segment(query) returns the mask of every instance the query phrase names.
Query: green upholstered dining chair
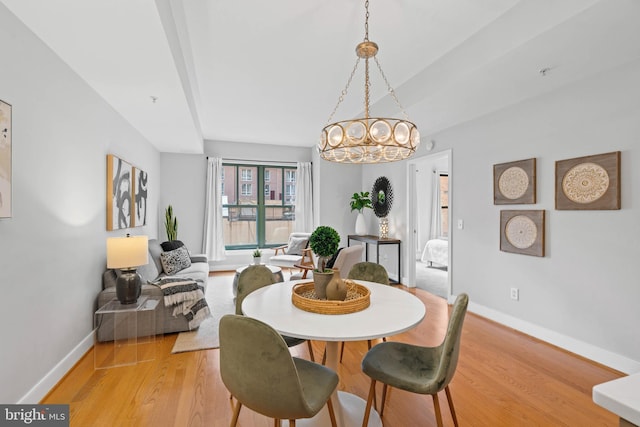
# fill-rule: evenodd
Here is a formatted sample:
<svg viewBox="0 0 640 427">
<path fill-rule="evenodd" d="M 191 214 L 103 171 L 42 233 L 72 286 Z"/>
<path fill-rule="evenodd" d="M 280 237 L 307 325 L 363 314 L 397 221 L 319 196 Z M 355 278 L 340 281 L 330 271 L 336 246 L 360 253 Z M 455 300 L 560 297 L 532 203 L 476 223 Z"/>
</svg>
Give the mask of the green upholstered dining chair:
<svg viewBox="0 0 640 427">
<path fill-rule="evenodd" d="M 371 262 L 358 262 L 350 270 L 347 277 L 349 279 L 356 279 L 368 281 L 382 284 L 389 285 L 389 276 L 384 266 Z"/>
<path fill-rule="evenodd" d="M 280 420 L 289 420 L 289 425 L 295 427 L 295 419 L 312 418 L 327 404 L 332 426 L 336 427 L 336 421 L 331 400 L 332 393 L 336 390 L 339 380 L 337 375 L 333 370 L 316 363 L 294 357 L 290 353 L 286 344 L 278 332 L 268 325 L 256 319 L 237 315 L 224 315 L 221 320 L 219 329 L 220 343 L 220 372 L 224 384 L 237 401 L 230 427 L 236 426 L 240 411 L 243 405 L 259 413 L 275 419 L 275 425 L 280 425 Z"/>
<path fill-rule="evenodd" d="M 363 280 L 388 285 L 390 284 L 388 274 L 384 266 L 376 263 L 364 261 L 354 264 L 349 271 L 347 278 L 350 279 Z M 343 356 L 345 343 L 342 341 L 340 353 L 340 362 L 342 362 L 342 358 Z M 371 340 L 367 340 L 368 349 L 371 349 L 372 345 Z M 323 364 L 325 360 L 323 355 Z M 385 337 L 382 341 L 386 341 Z"/>
<path fill-rule="evenodd" d="M 236 315 L 242 315 L 242 303 L 247 295 L 256 290 L 274 283 L 273 274 L 269 268 L 263 265 L 251 265 L 243 270 L 238 277 L 238 285 L 236 299 Z M 292 337 L 282 336 L 289 347 L 293 347 L 307 342 L 311 361 L 315 361 L 311 341 Z"/>
<path fill-rule="evenodd" d="M 362 362 L 362 371 L 371 378 L 371 383 L 363 423 L 363 427 L 367 425 L 372 403 L 375 399 L 375 389 L 376 381 L 382 382 L 383 386 L 380 416 L 383 414 L 387 387 L 390 386 L 415 393 L 432 395 L 437 424 L 439 427 L 443 425 L 437 393 L 444 389 L 455 426 L 458 424 L 450 391 L 449 384 L 455 374 L 459 353 L 462 327 L 468 304 L 468 295 L 463 293 L 456 298 L 443 342 L 438 347 L 425 347 L 397 342 L 385 342 L 377 345 L 367 352 Z"/>
</svg>

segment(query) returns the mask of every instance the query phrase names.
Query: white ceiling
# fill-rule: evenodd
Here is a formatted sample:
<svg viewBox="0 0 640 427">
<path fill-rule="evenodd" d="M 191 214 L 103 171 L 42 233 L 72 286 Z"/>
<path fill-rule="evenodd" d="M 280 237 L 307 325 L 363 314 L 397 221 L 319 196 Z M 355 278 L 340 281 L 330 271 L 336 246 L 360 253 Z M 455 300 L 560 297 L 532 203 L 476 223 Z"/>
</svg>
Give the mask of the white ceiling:
<svg viewBox="0 0 640 427">
<path fill-rule="evenodd" d="M 204 140 L 249 142 L 309 147 L 315 144 L 346 83 L 356 60 L 355 47 L 364 37 L 364 2 L 360 0 L 281 0 L 277 2 L 217 0 L 0 0 L 144 136 L 162 152 L 202 153 Z M 381 47 L 377 59 L 408 114 L 425 136 L 640 58 L 640 0 L 370 0 L 369 38 Z M 334 119 L 346 119 L 363 112 L 363 61 Z M 372 116 L 401 115 L 372 63 Z M 550 68 L 544 77 L 539 71 Z"/>
</svg>

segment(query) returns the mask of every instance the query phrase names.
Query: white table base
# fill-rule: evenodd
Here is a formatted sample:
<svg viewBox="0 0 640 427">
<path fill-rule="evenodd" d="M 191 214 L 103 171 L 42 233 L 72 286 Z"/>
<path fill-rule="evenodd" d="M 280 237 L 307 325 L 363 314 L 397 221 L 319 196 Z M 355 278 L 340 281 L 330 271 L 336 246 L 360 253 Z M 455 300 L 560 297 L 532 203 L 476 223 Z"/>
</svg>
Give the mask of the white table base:
<svg viewBox="0 0 640 427">
<path fill-rule="evenodd" d="M 365 400 L 354 394 L 342 391 L 332 394 L 332 400 L 337 423 L 337 427 L 358 427 L 362 426 L 366 404 Z M 301 419 L 296 421 L 296 426 L 320 426 L 322 427 L 331 426 L 330 416 L 326 405 L 315 417 L 308 419 Z M 326 366 L 336 371 L 339 363 L 339 342 L 331 341 L 326 343 L 327 358 L 326 362 Z M 367 426 L 371 427 L 382 427 L 382 422 L 378 413 L 372 407 Z"/>
<path fill-rule="evenodd" d="M 338 405 L 334 397 L 332 397 L 334 404 L 334 410 L 336 413 L 336 419 L 338 427 L 358 427 L 362 426 L 364 411 L 366 404 L 365 400 L 351 393 L 340 391 L 337 393 Z M 326 405 L 315 417 L 306 419 L 300 419 L 296 420 L 296 426 L 309 427 L 307 426 L 318 427 L 330 427 L 331 423 L 329 413 Z M 383 425 L 378 413 L 372 408 L 368 424 L 369 427 L 382 427 Z M 288 426 L 288 422 L 283 421 L 282 426 Z M 336 409 L 340 407 L 339 411 Z"/>
</svg>

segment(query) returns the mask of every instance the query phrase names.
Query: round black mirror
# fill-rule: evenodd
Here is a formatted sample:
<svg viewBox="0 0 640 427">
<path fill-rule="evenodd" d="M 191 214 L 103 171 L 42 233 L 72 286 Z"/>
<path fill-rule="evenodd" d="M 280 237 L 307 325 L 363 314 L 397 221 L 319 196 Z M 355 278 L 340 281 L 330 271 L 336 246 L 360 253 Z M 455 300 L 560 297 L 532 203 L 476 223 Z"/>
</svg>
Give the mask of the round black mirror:
<svg viewBox="0 0 640 427">
<path fill-rule="evenodd" d="M 385 177 L 378 177 L 375 182 L 371 193 L 372 205 L 375 215 L 380 218 L 387 216 L 391 208 L 393 200 L 393 191 L 389 180 Z"/>
</svg>

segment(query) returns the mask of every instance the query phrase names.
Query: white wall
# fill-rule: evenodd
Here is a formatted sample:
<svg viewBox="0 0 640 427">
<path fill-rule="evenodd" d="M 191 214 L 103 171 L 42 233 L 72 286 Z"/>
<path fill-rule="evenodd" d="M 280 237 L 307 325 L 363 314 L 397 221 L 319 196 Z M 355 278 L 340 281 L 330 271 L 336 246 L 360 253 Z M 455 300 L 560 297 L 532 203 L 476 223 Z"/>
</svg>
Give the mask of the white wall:
<svg viewBox="0 0 640 427">
<path fill-rule="evenodd" d="M 464 219 L 464 230 L 453 229 L 451 269 L 453 294 L 469 293 L 472 310 L 622 371 L 633 372 L 640 370 L 640 341 L 637 329 L 640 319 L 639 301 L 640 253 L 640 208 L 637 202 L 640 198 L 640 120 L 640 86 L 636 83 L 640 71 L 640 60 L 624 66 L 432 136 L 438 150 L 451 149 L 453 154 L 451 220 Z M 623 209 L 611 211 L 559 211 L 554 209 L 555 161 L 618 150 L 622 152 L 621 179 Z M 501 252 L 499 248 L 499 216 L 502 209 L 546 209 L 546 256 L 542 258 Z M 537 157 L 537 201 L 536 205 L 498 206 L 493 204 L 493 164 Z M 395 201 L 392 210 L 392 236 L 406 240 L 403 220 L 406 216 L 404 185 L 406 161 L 395 164 L 367 166 L 363 174 L 363 183 L 372 183 L 379 174 L 388 176 L 394 186 Z M 510 300 L 510 287 L 520 288 L 520 301 Z M 411 114 L 421 120 L 419 111 Z"/>
<path fill-rule="evenodd" d="M 361 176 L 363 167 L 359 165 L 353 165 L 332 163 L 321 159 L 315 149 L 313 149 L 314 159 L 313 167 L 314 183 L 314 223 L 316 227 L 321 225 L 333 227 L 341 237 L 340 247 L 347 246 L 347 236 L 355 233 L 355 224 L 357 212 L 351 212 L 350 203 L 351 197 L 355 192 L 370 191 L 361 185 Z M 370 209 L 364 209 L 364 217 L 374 216 Z M 375 231 L 368 226 L 367 233 Z"/>
<path fill-rule="evenodd" d="M 161 153 L 161 167 L 162 175 L 161 180 L 162 190 L 158 213 L 158 234 L 160 241 L 165 241 L 167 237 L 164 222 L 166 206 L 172 205 L 174 215 L 178 221 L 178 229 L 177 238 L 182 241 L 192 253 L 202 253 L 205 200 L 206 174 L 207 160 L 205 155 Z"/>
<path fill-rule="evenodd" d="M 157 209 L 159 188 L 159 157 L 158 152 L 0 3 L 0 39 L 2 43 L 2 64 L 0 68 L 0 98 L 13 106 L 13 218 L 0 220 L 0 277 L 3 305 L 0 315 L 0 335 L 2 339 L 2 362 L 0 366 L 0 403 L 35 403 L 46 393 L 92 344 L 93 315 L 106 263 L 105 249 L 107 236 L 122 236 L 127 232 L 154 235 L 158 227 L 154 213 Z M 106 232 L 106 154 L 114 154 L 149 173 L 149 217 L 147 226 L 128 230 Z"/>
</svg>

